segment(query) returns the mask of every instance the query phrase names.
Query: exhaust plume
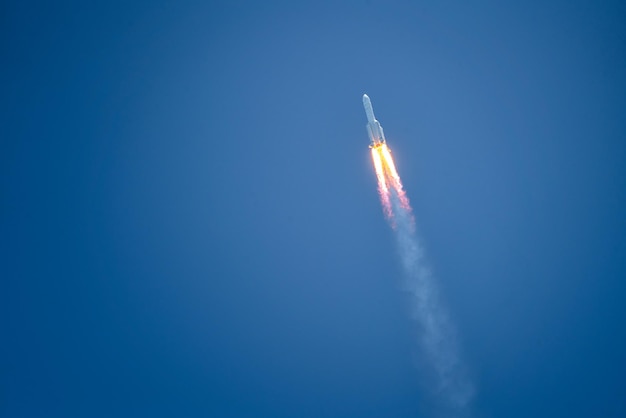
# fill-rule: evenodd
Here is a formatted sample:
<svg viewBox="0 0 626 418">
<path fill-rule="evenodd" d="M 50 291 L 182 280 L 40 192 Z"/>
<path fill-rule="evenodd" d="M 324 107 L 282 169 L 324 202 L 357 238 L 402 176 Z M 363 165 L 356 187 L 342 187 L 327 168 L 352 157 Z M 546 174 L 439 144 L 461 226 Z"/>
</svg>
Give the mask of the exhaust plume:
<svg viewBox="0 0 626 418">
<path fill-rule="evenodd" d="M 416 324 L 418 344 L 416 363 L 423 376 L 423 383 L 433 402 L 431 406 L 433 415 L 442 417 L 465 416 L 469 415 L 469 405 L 474 393 L 474 389 L 461 360 L 453 326 L 441 303 L 434 279 L 424 259 L 424 253 L 416 234 L 415 222 L 410 204 L 402 185 L 389 149 L 384 142 L 372 147 L 371 151 L 378 184 L 378 189 L 384 214 L 396 234 L 399 252 L 405 273 L 403 288 L 410 297 L 411 318 Z"/>
</svg>

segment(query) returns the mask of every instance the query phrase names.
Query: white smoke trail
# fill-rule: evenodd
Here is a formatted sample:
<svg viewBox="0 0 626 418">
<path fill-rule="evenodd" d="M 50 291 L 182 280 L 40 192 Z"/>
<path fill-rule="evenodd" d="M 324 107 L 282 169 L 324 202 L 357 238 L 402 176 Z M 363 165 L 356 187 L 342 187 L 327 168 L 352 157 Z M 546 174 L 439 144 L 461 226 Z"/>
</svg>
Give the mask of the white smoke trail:
<svg viewBox="0 0 626 418">
<path fill-rule="evenodd" d="M 397 238 L 400 255 L 406 275 L 403 288 L 410 295 L 411 317 L 416 323 L 418 330 L 419 349 L 417 363 L 424 376 L 423 382 L 434 401 L 431 413 L 441 417 L 460 417 L 469 415 L 469 406 L 475 391 L 460 356 L 454 329 L 441 303 L 433 277 L 424 259 L 423 251 L 416 236 L 414 219 L 408 201 L 397 194 L 403 191 L 391 188 L 391 206 L 393 219 L 389 219 Z"/>
</svg>

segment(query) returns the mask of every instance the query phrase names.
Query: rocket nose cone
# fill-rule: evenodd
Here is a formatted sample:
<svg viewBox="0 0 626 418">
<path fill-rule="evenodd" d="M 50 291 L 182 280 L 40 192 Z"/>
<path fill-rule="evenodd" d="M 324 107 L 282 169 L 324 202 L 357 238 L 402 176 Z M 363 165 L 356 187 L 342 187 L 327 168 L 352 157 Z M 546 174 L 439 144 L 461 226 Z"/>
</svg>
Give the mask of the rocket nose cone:
<svg viewBox="0 0 626 418">
<path fill-rule="evenodd" d="M 363 94 L 363 101 L 369 101 L 369 98 L 367 94 Z"/>
</svg>

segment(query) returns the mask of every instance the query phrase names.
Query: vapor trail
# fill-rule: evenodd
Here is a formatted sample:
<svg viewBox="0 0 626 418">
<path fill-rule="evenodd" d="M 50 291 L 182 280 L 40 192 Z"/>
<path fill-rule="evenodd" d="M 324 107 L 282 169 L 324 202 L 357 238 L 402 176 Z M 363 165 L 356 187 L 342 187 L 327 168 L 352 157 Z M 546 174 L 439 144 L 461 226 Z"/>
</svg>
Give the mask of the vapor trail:
<svg viewBox="0 0 626 418">
<path fill-rule="evenodd" d="M 403 288 L 410 296 L 411 318 L 416 322 L 419 345 L 417 363 L 424 376 L 423 382 L 434 401 L 432 406 L 434 415 L 447 417 L 468 415 L 470 403 L 474 390 L 460 357 L 454 329 L 440 301 L 434 279 L 425 263 L 423 251 L 416 234 L 414 219 L 409 201 L 404 191 L 392 157 L 386 143 L 372 147 L 372 156 L 378 182 L 378 188 L 384 213 L 395 233 L 401 258 L 405 272 Z"/>
</svg>

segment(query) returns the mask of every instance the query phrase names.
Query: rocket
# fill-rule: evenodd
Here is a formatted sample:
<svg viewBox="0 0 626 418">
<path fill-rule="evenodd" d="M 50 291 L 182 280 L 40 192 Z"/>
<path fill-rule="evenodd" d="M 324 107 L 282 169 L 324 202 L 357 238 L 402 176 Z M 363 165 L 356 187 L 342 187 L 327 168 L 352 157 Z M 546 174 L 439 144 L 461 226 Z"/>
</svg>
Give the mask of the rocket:
<svg viewBox="0 0 626 418">
<path fill-rule="evenodd" d="M 385 143 L 385 139 L 382 126 L 380 124 L 375 118 L 371 102 L 369 97 L 365 93 L 363 96 L 363 103 L 368 121 L 366 127 L 371 140 L 370 144 L 370 148 L 374 148 L 381 144 Z"/>
</svg>

